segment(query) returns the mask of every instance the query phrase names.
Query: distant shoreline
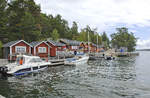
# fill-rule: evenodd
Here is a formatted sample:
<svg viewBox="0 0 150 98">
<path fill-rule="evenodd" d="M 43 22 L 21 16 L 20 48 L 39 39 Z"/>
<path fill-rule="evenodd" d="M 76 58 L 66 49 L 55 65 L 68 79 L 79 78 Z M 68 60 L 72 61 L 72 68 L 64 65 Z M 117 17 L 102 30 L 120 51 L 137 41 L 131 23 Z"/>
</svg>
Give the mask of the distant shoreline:
<svg viewBox="0 0 150 98">
<path fill-rule="evenodd" d="M 150 49 L 136 49 L 136 51 L 150 51 Z"/>
</svg>

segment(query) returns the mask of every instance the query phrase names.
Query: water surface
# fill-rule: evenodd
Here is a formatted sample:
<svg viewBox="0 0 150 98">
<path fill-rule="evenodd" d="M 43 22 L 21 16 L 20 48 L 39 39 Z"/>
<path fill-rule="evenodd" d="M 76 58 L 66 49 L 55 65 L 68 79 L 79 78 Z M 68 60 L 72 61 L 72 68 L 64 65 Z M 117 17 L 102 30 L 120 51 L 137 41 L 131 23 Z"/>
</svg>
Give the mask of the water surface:
<svg viewBox="0 0 150 98">
<path fill-rule="evenodd" d="M 1 79 L 0 82 L 0 95 L 2 95 L 8 98 L 150 98 L 150 66 L 150 62 L 149 58 L 150 56 L 150 52 L 140 52 L 140 56 L 127 58 L 121 58 L 117 60 L 113 61 L 98 60 L 94 61 L 89 61 L 87 64 L 75 66 L 64 66 L 50 67 L 42 72 L 37 73 L 19 77 L 10 77 L 7 79 Z"/>
</svg>

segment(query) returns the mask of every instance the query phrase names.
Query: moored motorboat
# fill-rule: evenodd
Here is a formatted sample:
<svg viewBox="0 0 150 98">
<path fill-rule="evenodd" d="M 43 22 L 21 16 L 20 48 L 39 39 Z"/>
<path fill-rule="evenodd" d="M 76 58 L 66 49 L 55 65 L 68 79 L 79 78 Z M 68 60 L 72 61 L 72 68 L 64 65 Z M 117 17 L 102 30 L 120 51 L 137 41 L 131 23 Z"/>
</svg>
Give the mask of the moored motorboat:
<svg viewBox="0 0 150 98">
<path fill-rule="evenodd" d="M 89 58 L 89 56 L 85 54 L 77 54 L 75 57 L 66 59 L 64 62 L 65 65 L 77 65 L 87 63 L 87 62 Z"/>
<path fill-rule="evenodd" d="M 4 75 L 21 75 L 33 72 L 36 72 L 40 70 L 44 69 L 49 65 L 51 65 L 51 62 L 47 62 L 40 59 L 40 57 L 36 56 L 19 55 L 18 55 L 15 63 L 11 63 L 7 65 L 0 67 L 0 73 Z"/>
<path fill-rule="evenodd" d="M 115 60 L 116 59 L 115 56 L 109 55 L 105 55 L 104 58 L 106 60 Z"/>
</svg>

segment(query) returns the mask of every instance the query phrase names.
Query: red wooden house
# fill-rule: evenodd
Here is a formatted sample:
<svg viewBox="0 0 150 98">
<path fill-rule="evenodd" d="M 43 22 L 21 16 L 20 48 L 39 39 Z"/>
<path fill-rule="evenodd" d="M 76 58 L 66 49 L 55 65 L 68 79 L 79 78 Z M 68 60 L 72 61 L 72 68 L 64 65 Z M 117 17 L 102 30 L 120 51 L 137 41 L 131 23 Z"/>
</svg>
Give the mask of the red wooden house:
<svg viewBox="0 0 150 98">
<path fill-rule="evenodd" d="M 90 43 L 90 52 L 96 52 L 97 48 L 97 45 L 93 43 Z"/>
<path fill-rule="evenodd" d="M 79 47 L 80 51 L 85 52 L 85 50 L 86 46 L 84 42 L 81 42 Z"/>
<path fill-rule="evenodd" d="M 84 45 L 84 52 L 96 52 L 97 48 L 97 45 L 93 43 L 89 42 L 89 45 L 88 42 L 82 44 L 85 44 Z M 83 45 L 82 45 L 82 46 L 83 46 Z"/>
<path fill-rule="evenodd" d="M 51 56 L 55 56 L 59 53 L 60 53 L 65 50 L 66 50 L 66 45 L 62 43 L 51 40 L 47 40 L 49 41 L 46 41 L 49 46 L 51 46 L 50 55 Z"/>
<path fill-rule="evenodd" d="M 7 43 L 3 45 L 3 56 L 5 59 L 12 60 L 16 60 L 16 55 L 21 54 L 30 54 L 31 56 L 31 48 L 32 46 L 30 44 L 23 40 L 18 40 L 16 41 L 12 41 Z"/>
<path fill-rule="evenodd" d="M 70 51 L 74 51 L 79 50 L 81 42 L 75 40 L 61 39 L 60 38 L 60 42 L 66 45 L 66 48 Z"/>
<path fill-rule="evenodd" d="M 32 54 L 33 55 L 38 56 L 42 58 L 48 58 L 50 56 L 49 52 L 50 54 L 49 50 L 50 52 L 50 46 L 44 41 L 37 41 L 29 43 L 32 45 L 32 50 L 31 48 Z"/>
</svg>

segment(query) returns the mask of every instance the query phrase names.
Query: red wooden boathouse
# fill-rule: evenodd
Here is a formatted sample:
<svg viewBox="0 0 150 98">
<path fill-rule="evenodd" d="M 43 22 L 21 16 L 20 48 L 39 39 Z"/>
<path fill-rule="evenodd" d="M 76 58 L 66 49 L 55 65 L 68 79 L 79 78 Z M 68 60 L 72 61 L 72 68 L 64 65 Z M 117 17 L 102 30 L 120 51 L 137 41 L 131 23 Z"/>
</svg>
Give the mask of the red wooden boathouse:
<svg viewBox="0 0 150 98">
<path fill-rule="evenodd" d="M 37 41 L 29 43 L 32 45 L 32 50 L 31 48 L 32 54 L 33 55 L 38 56 L 42 58 L 48 58 L 50 55 L 50 46 L 44 41 Z"/>
<path fill-rule="evenodd" d="M 16 55 L 21 54 L 26 54 L 31 55 L 31 48 L 32 46 L 30 44 L 23 40 L 18 40 L 16 41 L 12 41 L 7 43 L 3 45 L 3 58 L 10 60 L 16 60 Z"/>
</svg>

